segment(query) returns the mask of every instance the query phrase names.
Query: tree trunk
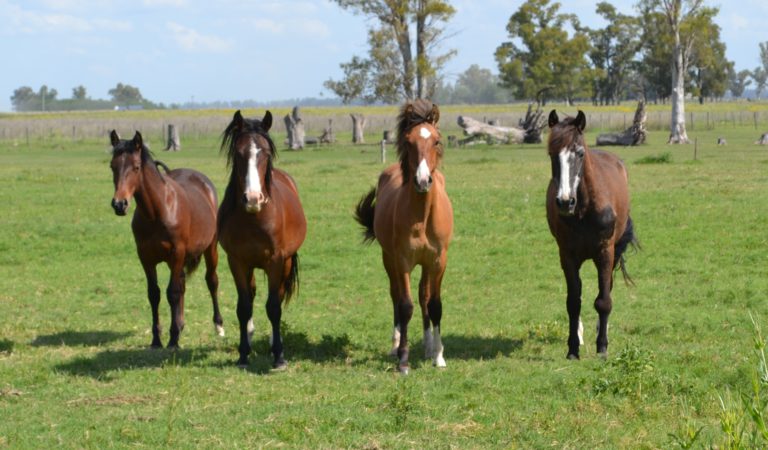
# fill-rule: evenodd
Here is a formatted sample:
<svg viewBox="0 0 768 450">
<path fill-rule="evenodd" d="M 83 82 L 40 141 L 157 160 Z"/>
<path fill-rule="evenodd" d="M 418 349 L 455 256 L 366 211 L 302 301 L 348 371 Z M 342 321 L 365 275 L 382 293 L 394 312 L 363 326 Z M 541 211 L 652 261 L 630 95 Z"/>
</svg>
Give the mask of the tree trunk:
<svg viewBox="0 0 768 450">
<path fill-rule="evenodd" d="M 395 16 L 390 23 L 392 27 L 397 40 L 398 48 L 402 56 L 403 68 L 402 81 L 403 93 L 406 99 L 414 99 L 413 85 L 414 71 L 408 20 L 405 14 L 400 13 Z"/>
<path fill-rule="evenodd" d="M 363 132 L 366 122 L 366 118 L 361 114 L 350 114 L 353 122 L 353 143 L 358 144 L 364 144 L 364 132 Z"/>
<path fill-rule="evenodd" d="M 333 130 L 332 123 L 332 119 L 329 119 L 329 123 L 327 128 L 324 129 L 323 133 L 320 138 L 320 143 L 334 143 L 335 141 L 335 136 Z"/>
<path fill-rule="evenodd" d="M 179 151 L 181 148 L 180 140 L 177 128 L 172 124 L 168 125 L 167 143 L 165 151 Z"/>
<path fill-rule="evenodd" d="M 287 133 L 287 144 L 291 150 L 299 150 L 304 148 L 305 140 L 305 133 L 303 120 L 301 119 L 300 114 L 299 107 L 295 106 L 292 111 L 292 113 L 284 117 Z"/>
<path fill-rule="evenodd" d="M 755 141 L 755 144 L 764 145 L 768 145 L 768 132 L 762 134 L 759 140 Z"/>
<path fill-rule="evenodd" d="M 532 111 L 532 103 L 529 103 L 526 115 L 523 119 L 519 120 L 519 125 L 525 132 L 523 143 L 541 143 L 542 141 L 541 134 L 543 129 L 546 125 L 547 121 L 540 106 L 537 106 L 536 112 Z"/>
<path fill-rule="evenodd" d="M 416 47 L 417 51 L 416 58 L 416 98 L 427 98 L 426 93 L 426 85 L 427 59 L 425 42 L 426 38 L 425 33 L 426 23 L 425 6 L 426 0 L 418 0 L 417 4 L 416 21 Z"/>
<path fill-rule="evenodd" d="M 633 146 L 643 144 L 646 138 L 646 133 L 645 124 L 647 117 L 644 101 L 639 101 L 634 117 L 632 126 L 621 133 L 613 133 L 601 134 L 597 136 L 596 145 L 599 146 L 612 145 Z"/>
<path fill-rule="evenodd" d="M 685 103 L 684 77 L 686 68 L 685 63 L 684 51 L 680 36 L 680 27 L 681 19 L 680 2 L 676 1 L 676 6 L 668 12 L 668 17 L 674 38 L 672 69 L 672 85 L 671 94 L 672 108 L 670 129 L 670 133 L 668 143 L 672 143 L 677 144 L 690 142 L 687 136 L 685 124 Z"/>
<path fill-rule="evenodd" d="M 495 126 L 487 124 L 469 117 L 459 116 L 457 120 L 458 125 L 464 130 L 464 134 L 468 137 L 459 142 L 460 145 L 465 145 L 469 143 L 475 143 L 478 141 L 484 141 L 488 143 L 501 143 L 505 144 L 516 143 L 523 143 L 526 135 L 526 131 L 520 128 Z"/>
</svg>

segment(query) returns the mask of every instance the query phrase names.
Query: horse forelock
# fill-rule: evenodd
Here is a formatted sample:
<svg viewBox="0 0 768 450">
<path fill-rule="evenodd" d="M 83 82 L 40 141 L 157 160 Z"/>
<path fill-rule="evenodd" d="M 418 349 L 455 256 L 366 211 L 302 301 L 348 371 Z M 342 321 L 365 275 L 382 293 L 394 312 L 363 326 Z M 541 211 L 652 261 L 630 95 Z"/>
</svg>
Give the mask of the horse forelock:
<svg viewBox="0 0 768 450">
<path fill-rule="evenodd" d="M 423 99 L 412 100 L 403 105 L 397 118 L 397 151 L 404 184 L 409 177 L 408 152 L 412 146 L 408 139 L 408 134 L 414 127 L 424 124 L 430 124 L 439 133 L 437 125 L 431 122 L 433 109 L 435 106 L 431 101 Z M 442 144 L 438 143 L 436 147 L 438 158 L 442 158 L 444 151 Z"/>
<path fill-rule="evenodd" d="M 238 141 L 241 136 L 254 134 L 264 139 L 267 143 L 268 148 L 260 149 L 267 152 L 268 157 L 264 183 L 264 188 L 268 195 L 270 193 L 271 182 L 272 176 L 273 160 L 277 155 L 277 150 L 274 142 L 267 131 L 263 128 L 260 120 L 243 118 L 243 126 L 240 130 L 234 120 L 225 129 L 222 136 L 221 152 L 226 152 L 227 156 L 227 165 L 231 170 L 230 183 L 234 182 L 235 176 L 234 163 L 235 157 L 238 152 Z"/>
<path fill-rule="evenodd" d="M 561 121 L 550 129 L 548 144 L 548 151 L 550 155 L 557 155 L 562 149 L 570 147 L 575 142 L 580 142 L 586 147 L 584 143 L 583 134 L 574 124 L 575 118 L 571 117 L 567 117 Z"/>
</svg>

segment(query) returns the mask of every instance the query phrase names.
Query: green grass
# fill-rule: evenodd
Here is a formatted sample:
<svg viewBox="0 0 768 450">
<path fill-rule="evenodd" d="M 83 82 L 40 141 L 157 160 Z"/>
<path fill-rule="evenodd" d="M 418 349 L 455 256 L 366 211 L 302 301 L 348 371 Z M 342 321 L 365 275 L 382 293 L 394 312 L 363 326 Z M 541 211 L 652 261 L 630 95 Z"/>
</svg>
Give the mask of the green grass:
<svg viewBox="0 0 768 450">
<path fill-rule="evenodd" d="M 392 312 L 378 245 L 364 246 L 351 210 L 381 171 L 377 146 L 337 146 L 299 152 L 282 151 L 277 164 L 297 179 L 309 224 L 307 240 L 301 250 L 301 291 L 284 313 L 287 372 L 270 373 L 264 281 L 257 276 L 256 349 L 248 370 L 237 369 L 236 295 L 224 257 L 219 265 L 220 297 L 228 337 L 214 337 L 209 298 L 200 272 L 188 281 L 185 328 L 178 353 L 148 350 L 150 317 L 143 275 L 135 251 L 128 218 L 115 217 L 109 206 L 113 191 L 106 144 L 94 141 L 20 145 L 0 140 L 0 448 L 223 447 L 361 448 L 672 448 L 693 441 L 699 446 L 728 444 L 721 427 L 724 393 L 751 392 L 754 369 L 751 316 L 768 317 L 768 244 L 765 188 L 768 184 L 768 150 L 753 144 L 754 128 L 691 132 L 699 141 L 696 162 L 693 145 L 665 146 L 666 133 L 652 132 L 646 147 L 614 149 L 629 165 L 633 220 L 644 250 L 629 256 L 628 267 L 637 285 L 630 289 L 616 279 L 608 360 L 595 356 L 592 300 L 596 294 L 596 272 L 589 263 L 582 269 L 586 345 L 580 362 L 567 361 L 565 291 L 555 243 L 547 229 L 543 202 L 550 169 L 543 145 L 447 149 L 443 168 L 455 212 L 455 234 L 443 287 L 446 370 L 436 370 L 424 359 L 417 319 L 412 337 L 412 370 L 408 378 L 397 375 L 388 353 Z M 209 175 L 221 192 L 228 176 L 214 136 L 186 139 L 181 153 L 155 152 L 169 167 L 190 166 Z M 640 159 L 669 152 L 667 164 L 637 164 Z M 169 309 L 163 300 L 161 316 L 166 341 Z M 714 145 L 721 134 L 729 140 L 726 148 Z M 161 283 L 167 283 L 167 269 L 162 268 Z"/>
</svg>

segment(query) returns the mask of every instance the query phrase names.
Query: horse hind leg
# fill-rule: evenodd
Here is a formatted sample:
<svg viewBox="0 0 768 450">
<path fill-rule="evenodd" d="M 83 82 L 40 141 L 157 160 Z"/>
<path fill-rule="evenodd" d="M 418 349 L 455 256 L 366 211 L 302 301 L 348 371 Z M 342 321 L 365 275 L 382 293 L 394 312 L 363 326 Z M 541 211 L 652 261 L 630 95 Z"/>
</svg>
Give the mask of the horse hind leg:
<svg viewBox="0 0 768 450">
<path fill-rule="evenodd" d="M 430 315 L 428 311 L 431 293 L 430 284 L 426 270 L 422 268 L 422 276 L 419 285 L 419 301 L 422 315 L 423 329 L 423 342 L 425 353 L 425 358 L 430 360 L 434 355 L 434 339 L 431 328 Z"/>
<path fill-rule="evenodd" d="M 446 367 L 446 363 L 444 357 L 444 347 L 442 342 L 441 333 L 442 305 L 441 290 L 441 286 L 447 260 L 444 256 L 439 271 L 433 278 L 434 286 L 432 290 L 431 297 L 428 303 L 428 314 L 432 324 L 432 357 L 434 366 L 440 368 Z"/>
<path fill-rule="evenodd" d="M 185 275 L 182 263 L 177 263 L 172 267 L 171 274 L 167 291 L 167 299 L 171 309 L 170 339 L 167 346 L 169 348 L 178 348 L 180 336 L 184 326 L 184 305 L 185 283 Z M 183 262 L 183 257 L 179 260 Z"/>
</svg>

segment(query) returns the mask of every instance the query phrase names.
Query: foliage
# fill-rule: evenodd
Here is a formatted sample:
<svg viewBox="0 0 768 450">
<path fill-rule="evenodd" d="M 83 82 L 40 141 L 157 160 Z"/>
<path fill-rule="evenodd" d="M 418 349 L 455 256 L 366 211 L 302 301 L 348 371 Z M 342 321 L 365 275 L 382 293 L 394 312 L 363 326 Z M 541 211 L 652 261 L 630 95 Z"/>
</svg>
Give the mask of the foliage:
<svg viewBox="0 0 768 450">
<path fill-rule="evenodd" d="M 440 104 L 493 104 L 508 103 L 510 99 L 510 92 L 499 85 L 499 78 L 488 69 L 482 68 L 473 64 L 464 72 L 459 75 L 454 85 L 441 83 L 436 91 L 435 101 Z"/>
<path fill-rule="evenodd" d="M 138 88 L 127 84 L 119 83 L 116 86 L 108 91 L 112 101 L 119 104 L 126 105 L 139 104 L 143 102 L 144 100 Z"/>
<path fill-rule="evenodd" d="M 729 89 L 731 93 L 735 98 L 739 98 L 743 95 L 746 88 L 753 81 L 748 79 L 748 78 L 752 76 L 752 72 L 746 69 L 742 70 L 737 73 L 731 68 L 728 73 L 729 75 Z"/>
<path fill-rule="evenodd" d="M 637 164 L 666 164 L 672 162 L 672 156 L 670 152 L 666 152 L 656 155 L 648 155 L 640 158 L 634 162 Z"/>
<path fill-rule="evenodd" d="M 17 112 L 26 111 L 39 111 L 52 110 L 51 106 L 56 100 L 58 93 L 55 89 L 49 89 L 46 85 L 42 85 L 37 93 L 27 86 L 23 86 L 14 90 L 11 100 L 14 108 Z"/>
<path fill-rule="evenodd" d="M 503 85 L 513 90 L 517 99 L 536 99 L 545 103 L 547 99 L 562 98 L 570 102 L 576 98 L 582 98 L 587 95 L 589 82 L 588 64 L 584 56 L 590 48 L 586 33 L 580 31 L 576 16 L 559 13 L 560 4 L 556 2 L 551 4 L 548 0 L 528 0 L 511 16 L 507 26 L 510 41 L 504 42 L 496 49 L 495 56 Z M 575 30 L 570 38 L 567 29 L 568 24 Z M 522 47 L 517 44 L 517 40 L 521 41 Z"/>
<path fill-rule="evenodd" d="M 691 84 L 692 95 L 699 97 L 699 102 L 703 103 L 704 98 L 722 98 L 727 90 L 728 78 L 728 73 L 733 70 L 733 63 L 727 60 L 725 54 L 726 48 L 720 37 L 720 27 L 713 21 L 718 12 L 718 8 L 702 8 L 686 22 L 680 32 L 686 35 L 696 35 L 692 41 L 687 79 Z"/>
<path fill-rule="evenodd" d="M 758 66 L 752 71 L 751 76 L 755 83 L 756 97 L 760 99 L 762 93 L 765 89 L 768 84 L 768 69 Z"/>
<path fill-rule="evenodd" d="M 340 64 L 345 77 L 338 81 L 329 79 L 323 85 L 341 98 L 345 104 L 357 98 L 369 103 L 377 102 L 394 103 L 404 99 L 432 97 L 439 81 L 441 68 L 456 52 L 452 50 L 439 55 L 438 47 L 445 31 L 440 25 L 449 21 L 456 11 L 448 2 L 441 0 L 334 0 L 342 8 L 351 10 L 355 13 L 373 19 L 375 23 L 368 33 L 368 59 L 354 56 L 350 62 Z M 411 22 L 415 23 L 415 57 L 411 37 Z"/>
<path fill-rule="evenodd" d="M 608 393 L 618 396 L 630 397 L 641 400 L 649 396 L 648 390 L 653 389 L 661 385 L 654 363 L 655 356 L 652 352 L 633 346 L 622 349 L 615 358 L 610 360 L 596 371 L 592 388 L 593 393 L 597 395 Z"/>
</svg>

